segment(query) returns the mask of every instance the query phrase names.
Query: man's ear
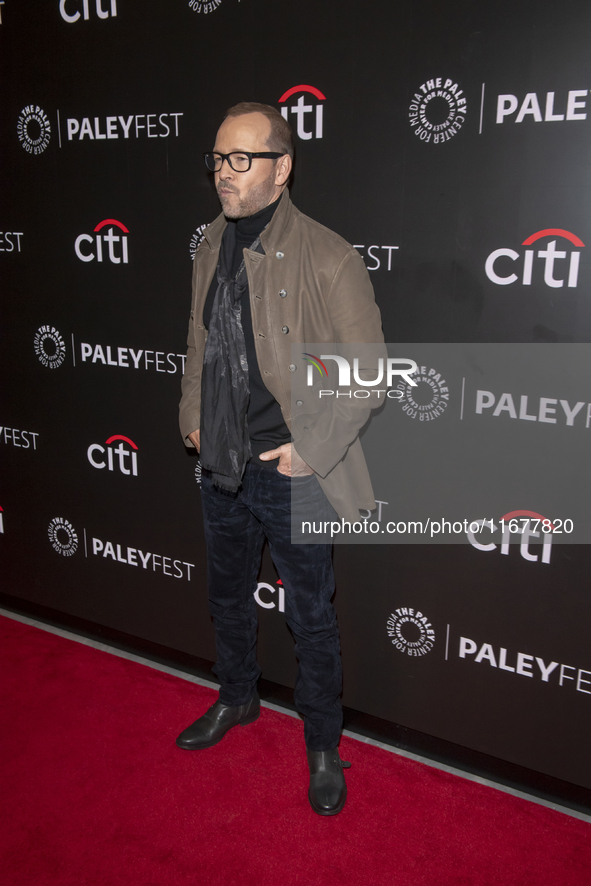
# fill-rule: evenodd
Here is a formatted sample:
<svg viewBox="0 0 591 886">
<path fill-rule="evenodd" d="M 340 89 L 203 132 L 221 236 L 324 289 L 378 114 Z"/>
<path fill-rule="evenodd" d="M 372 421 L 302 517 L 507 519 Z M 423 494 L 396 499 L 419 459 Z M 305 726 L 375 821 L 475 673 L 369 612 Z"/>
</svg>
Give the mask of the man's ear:
<svg viewBox="0 0 591 886">
<path fill-rule="evenodd" d="M 292 160 L 288 153 L 279 158 L 277 161 L 275 172 L 275 183 L 278 187 L 286 184 L 291 173 L 292 167 Z"/>
</svg>

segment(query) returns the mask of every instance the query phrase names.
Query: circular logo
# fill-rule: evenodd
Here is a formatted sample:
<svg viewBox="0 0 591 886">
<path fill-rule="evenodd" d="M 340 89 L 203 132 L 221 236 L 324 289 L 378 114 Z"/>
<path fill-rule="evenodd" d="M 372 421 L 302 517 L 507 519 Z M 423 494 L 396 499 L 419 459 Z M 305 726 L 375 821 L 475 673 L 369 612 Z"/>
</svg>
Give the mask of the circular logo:
<svg viewBox="0 0 591 886">
<path fill-rule="evenodd" d="M 463 92 L 452 79 L 439 77 L 427 81 L 420 86 L 409 106 L 409 119 L 415 135 L 426 143 L 441 144 L 449 140 L 459 132 L 465 120 L 467 105 Z"/>
<path fill-rule="evenodd" d="M 191 259 L 194 261 L 195 253 L 203 238 L 203 233 L 208 226 L 207 224 L 203 224 L 196 228 L 194 233 L 191 238 L 190 245 L 190 251 Z"/>
<path fill-rule="evenodd" d="M 420 372 L 411 376 L 417 385 L 415 386 L 402 382 L 396 387 L 401 391 L 400 402 L 406 415 L 415 420 L 418 416 L 420 422 L 433 420 L 439 417 L 447 408 L 449 401 L 449 390 L 446 382 L 436 370 L 432 368 L 421 367 Z"/>
<path fill-rule="evenodd" d="M 49 540 L 53 548 L 60 554 L 67 557 L 72 556 L 76 551 L 78 547 L 78 539 L 76 531 L 69 521 L 61 517 L 58 517 L 51 520 L 48 529 L 48 534 Z"/>
<path fill-rule="evenodd" d="M 201 482 L 202 470 L 200 461 L 197 461 L 197 463 L 195 467 L 195 479 L 197 484 L 201 486 Z"/>
<path fill-rule="evenodd" d="M 435 641 L 435 632 L 427 617 L 420 612 L 411 608 L 401 607 L 391 614 L 387 621 L 387 633 L 396 649 L 411 656 L 418 657 L 428 654 L 433 648 Z"/>
<path fill-rule="evenodd" d="M 189 6 L 194 12 L 207 14 L 216 10 L 221 4 L 222 0 L 189 0 Z"/>
<path fill-rule="evenodd" d="M 35 335 L 34 342 L 34 348 L 40 362 L 46 367 L 51 369 L 60 367 L 65 360 L 66 350 L 64 341 L 60 333 L 52 326 L 41 326 Z"/>
<path fill-rule="evenodd" d="M 47 147 L 50 140 L 51 130 L 51 126 L 48 118 L 44 111 L 37 105 L 28 105 L 22 111 L 18 119 L 17 128 L 18 137 L 24 150 L 31 154 L 41 154 Z"/>
</svg>

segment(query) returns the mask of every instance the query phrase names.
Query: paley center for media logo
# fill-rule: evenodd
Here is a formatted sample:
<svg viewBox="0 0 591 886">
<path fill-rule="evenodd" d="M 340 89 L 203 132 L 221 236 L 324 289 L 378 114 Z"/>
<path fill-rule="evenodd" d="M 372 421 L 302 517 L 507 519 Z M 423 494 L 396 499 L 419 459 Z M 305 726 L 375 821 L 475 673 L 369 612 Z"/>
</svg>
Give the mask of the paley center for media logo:
<svg viewBox="0 0 591 886">
<path fill-rule="evenodd" d="M 189 0 L 188 6 L 193 12 L 206 14 L 214 12 L 221 4 L 223 0 Z"/>
<path fill-rule="evenodd" d="M 103 258 L 114 264 L 127 264 L 129 260 L 128 247 L 128 239 L 126 235 L 130 233 L 125 224 L 113 218 L 108 218 L 99 222 L 94 228 L 95 237 L 85 233 L 81 234 L 76 238 L 74 246 L 76 257 L 86 263 L 93 261 L 103 262 Z M 120 234 L 113 233 L 115 226 L 120 230 Z M 82 244 L 92 244 L 91 250 L 86 246 L 82 248 Z M 108 226 L 107 233 L 98 233 Z M 115 248 L 115 244 L 121 243 L 120 247 Z M 103 240 L 106 248 L 103 252 Z"/>
<path fill-rule="evenodd" d="M 553 289 L 562 288 L 576 288 L 578 284 L 581 249 L 586 247 L 580 237 L 572 232 L 558 228 L 548 228 L 533 233 L 522 242 L 521 246 L 530 247 L 537 242 L 538 248 L 527 248 L 521 253 L 510 247 L 501 247 L 490 253 L 485 262 L 485 273 L 489 280 L 498 286 L 507 286 L 518 282 L 522 286 L 530 286 L 543 280 L 544 285 Z M 558 249 L 557 244 L 560 239 L 560 244 Z"/>
<path fill-rule="evenodd" d="M 87 450 L 87 458 L 92 467 L 98 469 L 108 468 L 111 472 L 116 470 L 125 475 L 138 477 L 138 446 L 127 436 L 117 434 L 109 437 L 104 444 L 91 444 Z M 113 447 L 114 442 L 118 442 L 118 447 Z"/>
<path fill-rule="evenodd" d="M 435 641 L 435 631 L 428 619 L 421 611 L 406 607 L 400 607 L 391 614 L 387 621 L 387 634 L 395 648 L 404 654 L 415 657 L 425 656 L 433 649 Z"/>
<path fill-rule="evenodd" d="M 66 354 L 66 348 L 64 340 L 60 333 L 55 327 L 48 325 L 44 325 L 39 328 L 36 333 L 34 339 L 34 350 L 40 362 L 47 368 L 53 369 L 58 368 L 63 364 Z"/>
<path fill-rule="evenodd" d="M 306 383 L 308 387 L 315 386 L 314 370 L 318 371 L 322 381 L 330 377 L 325 361 L 334 361 L 338 369 L 338 380 L 336 389 L 318 389 L 318 399 L 331 397 L 342 398 L 369 399 L 373 394 L 380 400 L 384 394 L 387 398 L 399 400 L 403 397 L 402 391 L 392 388 L 401 377 L 409 387 L 417 384 L 411 376 L 419 370 L 415 361 L 405 358 L 378 357 L 374 379 L 367 378 L 369 371 L 365 365 L 360 369 L 359 358 L 354 356 L 352 370 L 350 361 L 341 355 L 329 354 L 321 354 L 319 357 L 309 353 L 303 353 L 303 359 L 308 364 Z M 361 387 L 352 388 L 351 376 L 353 376 L 353 382 Z M 377 388 L 381 384 L 385 384 L 384 388 Z M 296 405 L 302 405 L 301 401 L 296 401 Z M 347 390 L 338 390 L 343 387 Z"/>
<path fill-rule="evenodd" d="M 204 232 L 208 225 L 206 224 L 202 224 L 197 227 L 191 237 L 190 244 L 190 256 L 193 261 L 195 256 L 196 251 L 203 239 Z"/>
<path fill-rule="evenodd" d="M 451 78 L 436 77 L 423 83 L 414 95 L 409 108 L 409 121 L 415 135 L 422 141 L 426 143 L 441 144 L 453 138 L 460 130 L 465 121 L 467 109 L 467 100 L 458 84 Z"/>
<path fill-rule="evenodd" d="M 296 129 L 298 137 L 304 140 L 319 139 L 323 137 L 323 104 L 319 103 L 326 100 L 325 96 L 317 87 L 301 84 L 286 90 L 278 101 L 281 106 L 280 111 L 285 120 L 289 120 L 289 114 L 295 115 L 297 120 Z M 293 98 L 299 94 L 297 102 L 288 104 L 289 100 Z M 317 99 L 316 103 L 312 103 L 312 98 Z M 313 128 L 307 129 L 308 124 Z"/>
<path fill-rule="evenodd" d="M 75 554 L 78 548 L 78 536 L 72 524 L 66 519 L 62 517 L 56 517 L 51 520 L 48 527 L 48 537 L 51 544 L 55 551 L 65 557 L 69 557 Z"/>
<path fill-rule="evenodd" d="M 449 404 L 449 387 L 447 382 L 439 371 L 434 368 L 424 365 L 419 367 L 413 377 L 414 386 L 399 382 L 398 389 L 401 393 L 400 399 L 403 411 L 407 417 L 423 422 L 435 420 L 445 412 Z"/>
<path fill-rule="evenodd" d="M 36 155 L 43 153 L 49 145 L 51 134 L 51 124 L 44 110 L 39 105 L 31 104 L 24 107 L 18 118 L 17 125 L 17 132 L 18 138 L 24 150 L 29 154 Z"/>
</svg>

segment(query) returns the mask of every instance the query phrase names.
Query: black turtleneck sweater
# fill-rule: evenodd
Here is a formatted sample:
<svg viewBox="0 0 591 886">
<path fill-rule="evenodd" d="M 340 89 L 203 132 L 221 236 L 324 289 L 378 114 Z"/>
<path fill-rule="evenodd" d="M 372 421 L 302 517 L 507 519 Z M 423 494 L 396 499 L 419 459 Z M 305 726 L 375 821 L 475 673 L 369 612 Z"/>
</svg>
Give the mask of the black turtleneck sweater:
<svg viewBox="0 0 591 886">
<path fill-rule="evenodd" d="M 260 372 L 256 355 L 249 292 L 247 286 L 241 300 L 241 318 L 245 341 L 248 365 L 250 397 L 247 418 L 252 454 L 250 462 L 265 467 L 276 468 L 277 461 L 266 462 L 259 459 L 260 454 L 291 441 L 291 437 L 278 403 L 265 386 Z M 279 199 L 250 217 L 234 220 L 228 220 L 228 224 L 235 225 L 236 241 L 231 273 L 235 276 L 243 259 L 243 249 L 250 247 L 257 237 L 269 223 L 279 203 Z M 203 318 L 205 329 L 209 327 L 217 286 L 217 275 L 215 273 L 205 302 Z"/>
</svg>

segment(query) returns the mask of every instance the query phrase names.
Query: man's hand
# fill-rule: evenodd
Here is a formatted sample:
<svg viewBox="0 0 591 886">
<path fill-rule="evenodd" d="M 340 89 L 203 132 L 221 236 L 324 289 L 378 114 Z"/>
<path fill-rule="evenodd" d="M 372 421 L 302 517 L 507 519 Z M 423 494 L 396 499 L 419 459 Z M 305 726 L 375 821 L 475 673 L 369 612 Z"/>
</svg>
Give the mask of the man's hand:
<svg viewBox="0 0 591 886">
<path fill-rule="evenodd" d="M 198 452 L 200 451 L 200 430 L 196 430 L 188 435 L 189 440 L 194 444 Z"/>
<path fill-rule="evenodd" d="M 262 453 L 259 458 L 264 461 L 269 461 L 276 458 L 280 458 L 277 467 L 277 471 L 285 476 L 292 477 L 312 475 L 314 472 L 298 454 L 291 444 L 284 444 L 276 449 Z"/>
</svg>

